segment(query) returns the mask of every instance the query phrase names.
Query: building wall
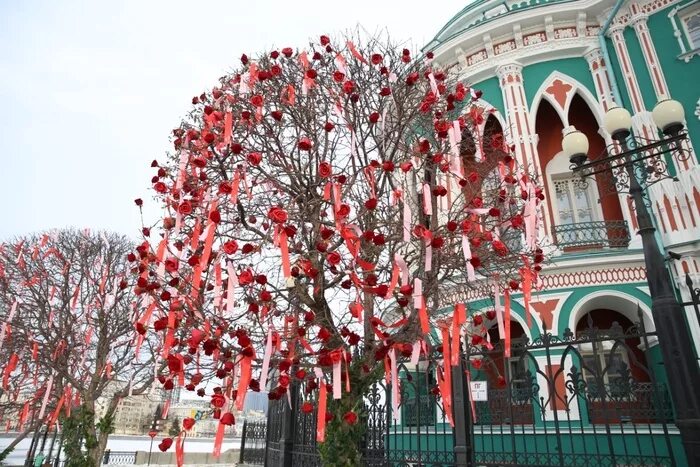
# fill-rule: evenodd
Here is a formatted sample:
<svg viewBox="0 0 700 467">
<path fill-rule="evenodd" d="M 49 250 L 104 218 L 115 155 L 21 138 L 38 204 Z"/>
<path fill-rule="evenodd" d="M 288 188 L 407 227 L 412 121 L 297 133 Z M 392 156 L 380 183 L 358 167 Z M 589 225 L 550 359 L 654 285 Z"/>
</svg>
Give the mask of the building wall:
<svg viewBox="0 0 700 467">
<path fill-rule="evenodd" d="M 700 54 L 682 50 L 670 17 L 678 7 L 692 2 L 672 0 L 625 0 L 604 39 L 610 59 L 606 59 L 598 35 L 616 0 L 526 1 L 482 0 L 469 5 L 444 27 L 424 50 L 433 52 L 438 63 L 457 68 L 463 81 L 482 91 L 486 107 L 494 107 L 503 120 L 505 137 L 515 146 L 518 159 L 537 173 L 546 189 L 540 235 L 553 259 L 543 270 L 531 302 L 531 316 L 526 316 L 522 293 L 513 293 L 511 305 L 513 328 L 521 328 L 530 341 L 541 339 L 545 331 L 559 337 L 580 331 L 585 314 L 590 312 L 595 326 L 605 330 L 618 317 L 628 325 L 641 321 L 647 332 L 655 329 L 638 228 L 629 196 L 624 193 L 605 194 L 602 184 L 595 185 L 599 221 L 627 222 L 630 238 L 629 244 L 600 248 L 559 248 L 553 228 L 561 221 L 554 195 L 552 174 L 570 174 L 569 163 L 560 157 L 562 134 L 572 124 L 587 135 L 591 143 L 590 158 L 599 155 L 613 140 L 601 127 L 605 111 L 614 106 L 625 106 L 633 115 L 633 131 L 636 136 L 658 141 L 659 133 L 650 114 L 656 102 L 669 97 L 679 100 L 685 109 L 689 143 L 683 147 L 688 155 L 687 161 L 670 161 L 669 171 L 678 181 L 666 180 L 651 187 L 648 192 L 658 231 L 658 240 L 664 249 L 679 253 L 683 259 L 669 264 L 681 298 L 689 299 L 684 275 L 688 273 L 698 286 L 700 281 L 700 173 L 698 154 L 692 149 L 700 144 L 700 87 L 695 83 L 700 77 Z M 444 311 L 449 313 L 456 302 L 467 302 L 470 316 L 494 309 L 494 300 L 466 285 L 445 296 Z M 667 380 L 657 340 L 651 339 L 631 351 L 635 357 L 643 358 L 652 375 L 636 375 L 664 384 Z M 691 308 L 686 315 L 700 353 L 700 326 Z M 534 355 L 544 372 L 556 372 L 562 366 L 546 361 L 543 355 Z M 490 378 L 485 372 L 472 371 L 472 378 Z M 673 436 L 674 451 L 681 451 L 675 430 Z M 476 444 L 490 441 L 476 432 Z M 549 423 L 548 419 L 533 423 L 533 428 Z M 595 421 L 581 419 L 582 426 Z M 399 435 L 394 442 L 406 443 Z"/>
</svg>

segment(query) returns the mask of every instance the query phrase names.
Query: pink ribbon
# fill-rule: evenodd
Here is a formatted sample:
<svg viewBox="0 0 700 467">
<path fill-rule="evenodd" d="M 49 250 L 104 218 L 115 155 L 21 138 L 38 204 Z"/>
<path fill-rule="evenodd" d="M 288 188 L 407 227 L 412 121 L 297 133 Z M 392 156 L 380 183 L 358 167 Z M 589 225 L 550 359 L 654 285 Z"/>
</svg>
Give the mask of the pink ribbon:
<svg viewBox="0 0 700 467">
<path fill-rule="evenodd" d="M 260 387 L 263 391 L 266 388 L 267 378 L 269 367 L 272 350 L 272 326 L 268 330 L 267 339 L 264 354 L 261 372 L 260 381 L 259 379 Z"/>
</svg>

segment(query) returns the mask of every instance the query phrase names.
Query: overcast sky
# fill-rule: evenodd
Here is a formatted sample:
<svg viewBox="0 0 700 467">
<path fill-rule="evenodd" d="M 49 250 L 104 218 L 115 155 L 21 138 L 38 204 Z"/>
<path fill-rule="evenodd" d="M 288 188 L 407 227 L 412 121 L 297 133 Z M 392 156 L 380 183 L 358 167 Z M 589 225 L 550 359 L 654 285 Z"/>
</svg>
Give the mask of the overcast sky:
<svg viewBox="0 0 700 467">
<path fill-rule="evenodd" d="M 108 229 L 135 236 L 141 224 L 133 200 L 139 196 L 149 203 L 150 160 L 161 158 L 168 146 L 168 135 L 189 108 L 191 97 L 208 89 L 237 62 L 243 52 L 251 55 L 272 47 L 303 47 L 309 39 L 361 25 L 371 31 L 385 27 L 395 39 L 410 39 L 417 48 L 428 42 L 442 25 L 464 6 L 466 0 L 443 0 L 439 2 L 370 0 L 331 1 L 302 0 L 154 1 L 147 0 L 113 1 L 60 1 L 0 0 L 0 202 L 4 211 L 0 225 L 0 241 L 16 235 L 66 226 Z"/>
</svg>

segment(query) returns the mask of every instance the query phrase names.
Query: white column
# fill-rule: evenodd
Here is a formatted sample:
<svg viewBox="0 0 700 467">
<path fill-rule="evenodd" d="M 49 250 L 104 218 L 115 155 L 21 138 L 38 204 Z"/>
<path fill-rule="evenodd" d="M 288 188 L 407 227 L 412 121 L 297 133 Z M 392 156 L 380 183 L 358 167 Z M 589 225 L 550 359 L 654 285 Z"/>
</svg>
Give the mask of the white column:
<svg viewBox="0 0 700 467">
<path fill-rule="evenodd" d="M 588 63 L 589 67 L 595 86 L 597 98 L 604 112 L 617 105 L 612 89 L 608 67 L 604 60 L 602 52 L 600 48 L 594 48 L 585 54 L 584 56 Z M 618 197 L 623 217 L 627 221 L 630 231 L 630 248 L 641 248 L 641 237 L 634 235 L 637 229 L 636 220 L 629 201 L 629 195 L 622 193 L 618 193 Z M 610 135 L 601 129 L 600 134 L 604 138 L 607 148 L 614 143 Z"/>
<path fill-rule="evenodd" d="M 502 93 L 509 130 L 507 135 L 515 146 L 515 153 L 519 164 L 534 171 L 539 179 L 543 181 L 543 175 L 537 151 L 537 134 L 532 126 L 524 89 L 524 83 L 522 73 L 522 65 L 515 63 L 508 63 L 496 68 Z M 544 226 L 543 224 L 544 233 L 548 236 L 552 222 L 547 209 L 543 209 Z"/>
</svg>

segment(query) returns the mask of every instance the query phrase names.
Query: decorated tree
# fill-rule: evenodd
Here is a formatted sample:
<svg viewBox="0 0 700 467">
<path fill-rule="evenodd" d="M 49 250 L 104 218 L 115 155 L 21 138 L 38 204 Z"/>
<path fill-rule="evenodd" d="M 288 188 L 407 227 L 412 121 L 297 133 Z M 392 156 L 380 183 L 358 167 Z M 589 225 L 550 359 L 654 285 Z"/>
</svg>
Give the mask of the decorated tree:
<svg viewBox="0 0 700 467">
<path fill-rule="evenodd" d="M 364 429 L 363 393 L 382 376 L 397 385 L 396 359 L 433 354 L 426 336 L 434 327 L 450 322 L 456 349 L 468 318 L 463 304 L 447 303 L 441 297 L 449 287 L 488 282 L 498 293 L 531 285 L 542 257 L 536 243 L 537 211 L 542 195 L 533 178 L 517 164 L 503 134 L 485 125 L 491 110 L 479 102 L 480 92 L 456 80 L 448 71 L 434 67 L 430 54 L 414 60 L 410 52 L 380 38 L 346 37 L 332 41 L 326 35 L 303 51 L 285 47 L 253 58 L 243 55 L 240 66 L 211 90 L 193 98 L 193 109 L 173 134 L 173 150 L 163 162 L 154 161 L 153 191 L 165 215 L 156 225 L 144 226 L 145 241 L 138 247 L 138 292 L 151 298 L 136 325 L 143 334 L 156 333 L 162 341 L 160 353 L 169 366 L 159 377 L 167 390 L 179 384 L 211 399 L 213 413 L 220 421 L 215 452 L 219 449 L 225 425 L 233 423 L 232 408 L 241 409 L 247 390 L 269 389 L 270 399 L 285 397 L 293 379 L 303 386 L 308 399 L 302 410 L 319 412 L 317 435 L 325 465 L 359 465 L 358 442 Z M 449 402 L 451 388 L 440 378 L 443 400 Z M 208 393 L 203 383 L 214 379 L 216 387 Z M 160 448 L 167 449 L 174 441 L 166 438 Z M 487 332 L 470 324 L 470 333 Z"/>
<path fill-rule="evenodd" d="M 30 431 L 44 425 L 51 429 L 58 423 L 76 418 L 70 426 L 77 427 L 75 453 L 82 456 L 82 442 L 88 451 L 80 465 L 98 465 L 105 447 L 117 405 L 121 397 L 142 392 L 152 385 L 154 359 L 150 349 L 144 349 L 138 358 L 139 345 L 149 346 L 149 342 L 141 343 L 134 327 L 134 318 L 138 303 L 131 284 L 134 276 L 127 271 L 127 255 L 134 247 L 125 237 L 106 233 L 92 234 L 86 231 L 64 230 L 20 238 L 0 247 L 0 357 L 3 363 L 2 382 L 3 399 L 5 403 L 3 417 L 9 426 L 20 432 L 17 442 Z M 95 420 L 95 402 L 105 396 L 106 411 L 101 420 Z"/>
</svg>

